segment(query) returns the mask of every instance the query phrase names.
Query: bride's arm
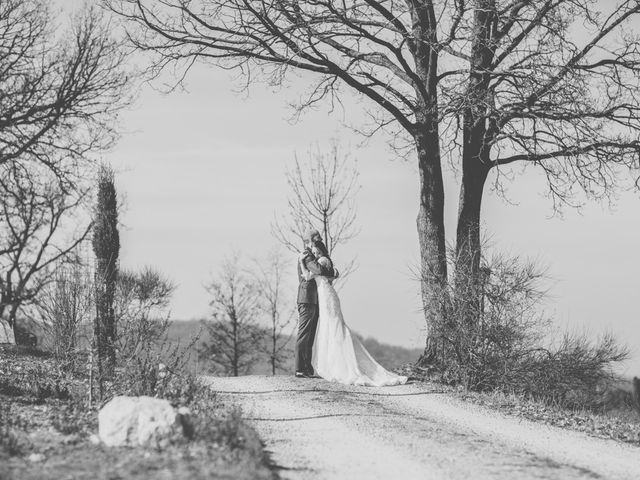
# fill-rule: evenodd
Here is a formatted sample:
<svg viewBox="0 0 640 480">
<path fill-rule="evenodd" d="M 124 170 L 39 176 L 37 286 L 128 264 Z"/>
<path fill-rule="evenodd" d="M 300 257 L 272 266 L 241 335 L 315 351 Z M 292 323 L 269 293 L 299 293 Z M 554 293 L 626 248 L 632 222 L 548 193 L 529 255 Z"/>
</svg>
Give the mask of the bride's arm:
<svg viewBox="0 0 640 480">
<path fill-rule="evenodd" d="M 301 273 L 303 278 L 308 281 L 316 276 L 318 276 L 319 268 L 317 268 L 317 263 L 313 257 L 305 256 L 301 256 L 299 259 L 300 269 L 301 267 Z"/>
<path fill-rule="evenodd" d="M 306 281 L 319 276 L 332 277 L 332 268 L 330 260 L 323 257 L 318 260 L 309 256 L 300 256 L 299 261 L 302 274 Z"/>
</svg>

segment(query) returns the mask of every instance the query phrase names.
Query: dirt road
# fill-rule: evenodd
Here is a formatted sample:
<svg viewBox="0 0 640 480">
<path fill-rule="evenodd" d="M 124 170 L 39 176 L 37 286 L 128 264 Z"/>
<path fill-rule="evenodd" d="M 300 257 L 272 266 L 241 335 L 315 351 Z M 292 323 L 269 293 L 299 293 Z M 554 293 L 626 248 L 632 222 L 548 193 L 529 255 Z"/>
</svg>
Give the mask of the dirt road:
<svg viewBox="0 0 640 480">
<path fill-rule="evenodd" d="M 297 379 L 291 376 L 247 376 L 235 378 L 207 377 L 207 382 L 224 397 L 238 403 L 263 438 L 282 479 L 400 479 L 404 480 L 417 479 L 576 479 L 591 478 L 614 479 L 640 479 L 640 448 L 505 416 L 458 400 L 429 386 L 418 384 L 379 388 L 346 386 L 327 382 L 321 379 Z"/>
</svg>

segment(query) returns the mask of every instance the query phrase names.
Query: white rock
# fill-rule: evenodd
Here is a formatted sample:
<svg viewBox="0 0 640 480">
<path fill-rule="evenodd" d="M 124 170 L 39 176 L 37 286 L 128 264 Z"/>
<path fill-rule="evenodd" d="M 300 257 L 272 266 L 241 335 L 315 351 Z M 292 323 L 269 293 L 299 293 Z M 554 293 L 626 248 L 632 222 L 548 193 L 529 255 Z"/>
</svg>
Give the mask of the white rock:
<svg viewBox="0 0 640 480">
<path fill-rule="evenodd" d="M 29 455 L 28 460 L 35 463 L 37 462 L 41 462 L 45 460 L 45 455 L 38 453 L 33 453 Z"/>
<path fill-rule="evenodd" d="M 182 416 L 175 410 L 167 400 L 143 396 L 135 397 L 118 396 L 109 401 L 100 411 L 98 416 L 99 424 L 99 438 L 105 445 L 110 446 L 140 445 L 156 447 L 160 447 L 168 443 L 170 438 L 184 435 Z"/>
<path fill-rule="evenodd" d="M 13 330 L 9 325 L 8 322 L 0 318 L 0 344 L 15 344 L 15 338 Z"/>
</svg>

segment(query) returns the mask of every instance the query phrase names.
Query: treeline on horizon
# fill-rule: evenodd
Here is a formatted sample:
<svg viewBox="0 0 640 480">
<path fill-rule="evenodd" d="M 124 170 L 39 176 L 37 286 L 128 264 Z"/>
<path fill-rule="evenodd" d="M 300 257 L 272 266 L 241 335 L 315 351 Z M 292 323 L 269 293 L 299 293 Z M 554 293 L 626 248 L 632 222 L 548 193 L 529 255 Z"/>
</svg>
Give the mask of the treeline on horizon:
<svg viewBox="0 0 640 480">
<path fill-rule="evenodd" d="M 199 374 L 212 373 L 220 373 L 213 370 L 212 363 L 203 358 L 199 358 L 198 347 L 207 340 L 208 334 L 202 320 L 193 319 L 189 320 L 172 320 L 167 331 L 167 337 L 169 342 L 178 342 L 183 346 L 189 345 L 193 339 L 197 338 L 191 353 L 188 364 L 188 369 Z M 410 363 L 415 363 L 424 349 L 419 348 L 408 348 L 384 343 L 372 337 L 365 337 L 356 333 L 372 356 L 383 366 L 388 369 L 394 369 Z M 286 338 L 288 334 L 283 334 L 282 341 L 287 343 L 285 358 L 282 367 L 278 369 L 278 374 L 294 373 L 295 345 L 295 330 L 291 330 L 290 339 Z M 248 374 L 271 374 L 271 368 L 267 354 L 261 353 L 259 359 L 250 370 Z M 268 341 L 268 335 L 265 334 L 264 341 Z M 266 349 L 257 348 L 261 351 Z"/>
</svg>

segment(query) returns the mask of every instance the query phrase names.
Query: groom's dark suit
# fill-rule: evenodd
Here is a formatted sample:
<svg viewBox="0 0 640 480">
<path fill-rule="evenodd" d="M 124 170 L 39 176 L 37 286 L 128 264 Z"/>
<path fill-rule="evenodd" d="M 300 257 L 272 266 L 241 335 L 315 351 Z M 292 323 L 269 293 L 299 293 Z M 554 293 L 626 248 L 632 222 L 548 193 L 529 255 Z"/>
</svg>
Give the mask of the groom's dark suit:
<svg viewBox="0 0 640 480">
<path fill-rule="evenodd" d="M 297 302 L 299 317 L 297 345 L 296 346 L 296 371 L 312 375 L 313 369 L 311 365 L 312 350 L 317 324 L 319 311 L 318 308 L 318 297 L 316 281 L 312 279 L 308 281 L 303 278 L 300 265 L 298 262 L 298 270 L 299 284 Z M 325 276 L 333 276 L 333 269 L 325 267 L 319 264 L 310 253 L 303 260 L 306 268 L 314 274 Z"/>
</svg>

